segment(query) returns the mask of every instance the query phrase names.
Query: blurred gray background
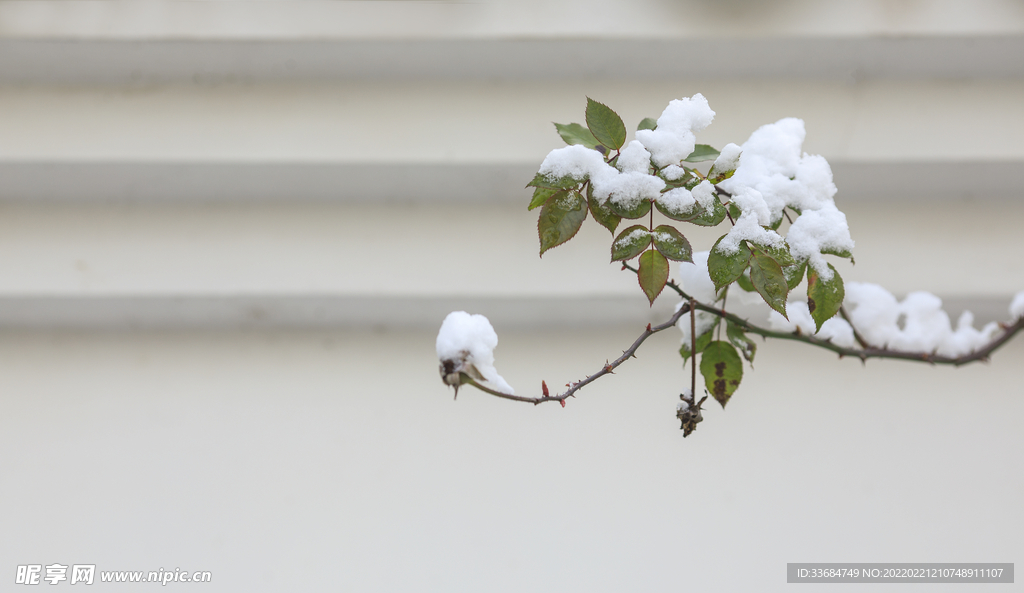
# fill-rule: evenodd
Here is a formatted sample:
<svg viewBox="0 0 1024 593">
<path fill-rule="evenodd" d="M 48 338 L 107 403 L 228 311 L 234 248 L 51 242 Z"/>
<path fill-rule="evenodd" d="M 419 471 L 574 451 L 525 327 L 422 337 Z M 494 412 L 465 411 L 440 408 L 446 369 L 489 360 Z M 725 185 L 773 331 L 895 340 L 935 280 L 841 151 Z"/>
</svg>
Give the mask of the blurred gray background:
<svg viewBox="0 0 1024 593">
<path fill-rule="evenodd" d="M 536 220 L 524 186 L 548 151 L 562 144 L 550 122 L 582 122 L 587 95 L 618 110 L 629 129 L 676 98 L 703 92 L 718 115 L 699 142 L 741 144 L 756 127 L 792 115 L 807 122 L 806 150 L 829 158 L 856 244 L 856 265 L 836 263 L 844 279 L 878 282 L 898 295 L 925 289 L 941 296 L 954 319 L 967 307 L 982 321 L 1005 320 L 1010 296 L 1024 288 L 1024 142 L 1024 5 L 1010 0 L 821 2 L 661 1 L 610 2 L 0 1 L 0 517 L 0 591 L 13 590 L 18 564 L 95 564 L 98 571 L 209 570 L 213 582 L 167 586 L 208 591 L 774 591 L 786 589 L 786 562 L 1015 562 L 1023 553 L 1024 339 L 1007 345 L 988 363 L 956 369 L 886 361 L 856 362 L 788 343 L 765 343 L 726 412 L 713 405 L 695 434 L 683 441 L 674 413 L 690 369 L 682 370 L 675 330 L 656 335 L 620 372 L 586 388 L 565 407 L 516 404 L 465 389 L 456 403 L 437 375 L 434 338 L 445 313 L 461 309 L 489 316 L 498 333 L 497 370 L 523 395 L 538 395 L 542 378 L 555 388 L 593 372 L 628 346 L 647 322 L 664 320 L 676 304 L 667 293 L 650 309 L 631 275 L 606 262 L 610 235 L 592 222 L 570 243 L 537 258 Z M 687 234 L 696 249 L 708 249 L 720 232 L 698 228 Z M 97 591 L 141 590 L 157 586 L 95 583 Z M 874 591 L 902 590 L 899 585 L 844 586 Z"/>
</svg>

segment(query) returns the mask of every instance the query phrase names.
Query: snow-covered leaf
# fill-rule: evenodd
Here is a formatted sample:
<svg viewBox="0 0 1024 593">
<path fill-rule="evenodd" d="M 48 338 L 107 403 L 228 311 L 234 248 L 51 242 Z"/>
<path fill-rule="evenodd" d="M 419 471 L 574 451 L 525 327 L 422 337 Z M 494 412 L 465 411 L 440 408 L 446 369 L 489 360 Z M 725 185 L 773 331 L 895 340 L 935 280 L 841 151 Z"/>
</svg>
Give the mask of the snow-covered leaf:
<svg viewBox="0 0 1024 593">
<path fill-rule="evenodd" d="M 593 193 L 592 184 L 587 186 L 587 199 L 590 211 L 596 221 L 609 230 L 613 235 L 622 218 L 612 211 L 607 203 L 602 203 L 594 197 Z"/>
<path fill-rule="evenodd" d="M 611 109 L 605 105 L 588 98 L 586 112 L 586 120 L 589 130 L 600 143 L 612 150 L 619 150 L 623 145 L 626 138 L 626 129 L 620 117 Z"/>
<path fill-rule="evenodd" d="M 667 258 L 671 260 L 692 262 L 692 249 L 690 244 L 686 238 L 676 229 L 668 225 L 660 225 L 654 229 L 652 236 L 655 248 Z"/>
<path fill-rule="evenodd" d="M 714 282 L 716 291 L 736 280 L 746 268 L 750 260 L 751 253 L 742 242 L 739 249 L 735 254 L 725 254 L 717 249 L 718 245 L 722 240 L 724 236 L 715 243 L 715 246 L 711 249 L 708 259 L 708 269 L 710 278 Z"/>
<path fill-rule="evenodd" d="M 796 265 L 784 268 L 783 270 L 789 290 L 795 289 L 801 282 L 808 267 L 806 260 Z"/>
<path fill-rule="evenodd" d="M 639 225 L 635 225 L 625 229 L 614 239 L 611 249 L 611 261 L 622 261 L 630 259 L 642 253 L 652 243 L 652 236 L 649 230 L 645 226 Z"/>
<path fill-rule="evenodd" d="M 646 199 L 642 199 L 635 201 L 635 205 L 631 208 L 624 207 L 621 203 L 610 199 L 607 203 L 608 206 L 613 213 L 623 218 L 630 219 L 636 219 L 645 216 L 650 212 L 652 205 L 650 200 Z"/>
<path fill-rule="evenodd" d="M 549 177 L 543 174 L 537 173 L 534 178 L 526 187 L 557 189 L 571 189 L 581 184 L 585 179 L 576 179 L 570 176 L 558 177 Z"/>
<path fill-rule="evenodd" d="M 540 242 L 540 254 L 571 239 L 578 231 L 587 215 L 586 201 L 575 191 L 557 199 L 550 199 L 541 210 L 538 223 L 538 231 Z"/>
</svg>

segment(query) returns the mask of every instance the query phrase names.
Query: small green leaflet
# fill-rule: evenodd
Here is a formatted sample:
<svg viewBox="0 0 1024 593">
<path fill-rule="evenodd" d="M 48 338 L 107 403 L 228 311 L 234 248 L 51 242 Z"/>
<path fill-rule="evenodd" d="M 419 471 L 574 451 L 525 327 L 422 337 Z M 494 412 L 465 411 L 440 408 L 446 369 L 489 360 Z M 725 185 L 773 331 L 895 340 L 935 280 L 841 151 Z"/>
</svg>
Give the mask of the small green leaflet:
<svg viewBox="0 0 1024 593">
<path fill-rule="evenodd" d="M 710 160 L 714 160 L 719 156 L 720 152 L 709 145 L 701 144 L 696 144 L 693 152 L 684 159 L 687 162 L 701 162 Z"/>
<path fill-rule="evenodd" d="M 736 350 L 730 343 L 723 341 L 713 341 L 706 347 L 701 355 L 700 371 L 705 379 L 705 385 L 713 397 L 724 407 L 741 382 L 743 374 L 742 362 Z"/>
<path fill-rule="evenodd" d="M 776 261 L 768 256 L 759 253 L 750 257 L 750 279 L 756 291 L 760 294 L 767 304 L 788 319 L 786 311 L 786 303 L 789 289 L 782 269 Z"/>
<path fill-rule="evenodd" d="M 698 214 L 685 221 L 701 226 L 716 226 L 722 222 L 726 217 L 726 209 L 716 197 L 714 203 L 712 212 L 709 213 L 695 205 L 694 210 Z"/>
<path fill-rule="evenodd" d="M 823 323 L 835 315 L 840 310 L 845 294 L 843 282 L 840 276 L 833 266 L 829 263 L 829 267 L 833 274 L 832 278 L 824 282 L 812 267 L 808 267 L 807 273 L 808 283 L 808 308 L 816 324 L 816 331 L 820 331 Z"/>
<path fill-rule="evenodd" d="M 603 145 L 612 150 L 618 150 L 623 146 L 626 136 L 626 129 L 621 119 L 615 112 L 605 105 L 588 98 L 587 100 L 586 117 L 587 126 L 594 137 Z"/>
<path fill-rule="evenodd" d="M 657 121 L 653 118 L 648 117 L 641 120 L 637 128 L 637 131 L 644 130 L 655 130 L 657 127 Z"/>
<path fill-rule="evenodd" d="M 652 305 L 654 301 L 664 288 L 669 274 L 669 265 L 665 257 L 655 250 L 648 250 L 641 255 L 639 259 L 638 280 L 641 287 Z"/>
<path fill-rule="evenodd" d="M 585 201 L 581 195 L 574 191 L 559 199 L 549 199 L 542 209 L 538 221 L 538 231 L 540 242 L 540 255 L 542 256 L 544 252 L 569 240 L 576 234 L 586 217 L 588 211 Z"/>
<path fill-rule="evenodd" d="M 797 264 L 783 269 L 789 290 L 793 290 L 799 285 L 803 278 L 807 267 L 807 262 L 806 260 Z"/>
<path fill-rule="evenodd" d="M 645 226 L 639 225 L 635 225 L 625 229 L 614 239 L 611 249 L 611 261 L 622 261 L 630 259 L 642 253 L 652 243 L 652 236 L 649 230 Z"/>
</svg>

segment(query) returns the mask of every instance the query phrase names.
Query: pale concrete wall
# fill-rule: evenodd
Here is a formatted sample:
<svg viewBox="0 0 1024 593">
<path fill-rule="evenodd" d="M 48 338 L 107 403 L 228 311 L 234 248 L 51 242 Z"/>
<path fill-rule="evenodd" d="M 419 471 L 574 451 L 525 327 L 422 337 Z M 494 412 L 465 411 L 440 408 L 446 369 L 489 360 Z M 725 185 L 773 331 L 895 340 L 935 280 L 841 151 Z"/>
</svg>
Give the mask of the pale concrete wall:
<svg viewBox="0 0 1024 593">
<path fill-rule="evenodd" d="M 433 341 L 444 314 L 458 308 L 488 315 L 498 331 L 497 368 L 524 395 L 581 378 L 621 352 L 648 321 L 663 319 L 675 303 L 665 296 L 650 310 L 631 277 L 606 262 L 609 234 L 594 225 L 540 260 L 525 184 L 557 139 L 550 122 L 581 121 L 587 95 L 617 108 L 630 127 L 677 97 L 703 92 L 719 115 L 700 141 L 741 143 L 757 126 L 791 115 L 807 120 L 807 150 L 829 158 L 856 244 L 857 265 L 839 264 L 844 279 L 880 282 L 898 295 L 925 289 L 941 296 L 954 316 L 967 306 L 983 320 L 1005 319 L 1009 297 L 1024 288 L 1023 221 L 1024 13 L 1018 2 L 655 2 L 442 4 L 411 2 L 1 2 L 0 11 L 0 467 L 0 574 L 9 584 L 19 563 L 96 563 L 98 570 L 212 570 L 208 591 L 350 590 L 539 591 L 782 590 L 787 561 L 1012 561 L 1024 551 L 1021 472 L 1024 342 L 1011 343 L 987 364 L 955 369 L 874 360 L 866 366 L 787 343 L 764 343 L 727 413 L 712 405 L 697 433 L 683 442 L 673 410 L 683 384 L 675 330 L 653 337 L 636 359 L 560 407 L 520 405 L 466 390 L 456 403 L 438 379 Z M 687 233 L 696 248 L 708 248 L 719 233 L 698 228 Z"/>
</svg>

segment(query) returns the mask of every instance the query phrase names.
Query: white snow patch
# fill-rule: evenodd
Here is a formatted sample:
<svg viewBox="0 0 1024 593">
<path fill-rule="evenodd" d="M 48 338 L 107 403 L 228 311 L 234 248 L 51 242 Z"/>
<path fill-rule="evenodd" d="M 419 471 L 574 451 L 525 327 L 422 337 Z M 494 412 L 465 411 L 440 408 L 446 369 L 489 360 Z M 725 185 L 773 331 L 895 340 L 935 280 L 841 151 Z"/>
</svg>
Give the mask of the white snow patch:
<svg viewBox="0 0 1024 593">
<path fill-rule="evenodd" d="M 740 156 L 742 152 L 742 148 L 734 143 L 729 143 L 721 150 L 720 154 L 713 164 L 712 169 L 719 171 L 724 171 L 733 170 L 737 168 Z"/>
<path fill-rule="evenodd" d="M 681 216 L 690 214 L 696 202 L 694 197 L 689 190 L 682 188 L 676 188 L 659 195 L 656 199 L 658 203 L 672 214 L 676 216 Z"/>
<path fill-rule="evenodd" d="M 1009 309 L 1011 319 L 1015 320 L 1024 316 L 1024 290 L 1015 295 L 1011 302 Z"/>
<path fill-rule="evenodd" d="M 705 179 L 690 191 L 693 197 L 696 201 L 706 211 L 713 209 L 715 198 L 715 188 L 710 181 Z"/>
<path fill-rule="evenodd" d="M 550 151 L 540 166 L 538 173 L 549 179 L 568 177 L 581 181 L 587 178 L 594 180 L 617 176 L 618 172 L 615 168 L 607 164 L 599 152 L 581 145 L 572 145 Z"/>
<path fill-rule="evenodd" d="M 623 172 L 633 172 L 646 174 L 649 172 L 651 155 L 638 140 L 632 140 L 626 147 L 622 149 L 616 162 L 618 169 Z"/>
<path fill-rule="evenodd" d="M 974 315 L 966 310 L 958 319 L 956 330 L 952 328 L 948 314 L 942 308 L 941 299 L 931 293 L 923 292 L 912 292 L 901 302 L 881 286 L 867 283 L 850 282 L 845 285 L 845 302 L 851 321 L 866 342 L 875 347 L 911 352 L 931 353 L 951 357 L 958 357 L 974 352 L 992 340 L 999 330 L 998 323 L 989 323 L 980 330 L 973 328 Z"/>
<path fill-rule="evenodd" d="M 827 340 L 838 346 L 849 348 L 855 346 L 856 342 L 852 328 L 849 323 L 839 317 L 833 317 L 825 321 L 822 325 L 821 330 L 816 331 L 816 325 L 805 301 L 791 300 L 787 302 L 786 310 L 790 320 L 788 320 L 776 311 L 772 310 L 769 316 L 769 327 L 774 330 L 791 333 L 798 330 L 805 335 L 813 335 L 821 339 Z"/>
<path fill-rule="evenodd" d="M 675 165 L 670 165 L 661 170 L 661 172 L 665 179 L 672 181 L 676 181 L 684 177 L 687 173 L 685 168 Z"/>
<path fill-rule="evenodd" d="M 636 132 L 636 137 L 652 155 L 653 162 L 659 167 L 678 164 L 693 152 L 696 144 L 695 132 L 703 131 L 712 121 L 716 113 L 711 110 L 705 97 L 698 93 L 694 97 L 671 101 L 657 121 L 657 130 L 640 130 Z"/>
<path fill-rule="evenodd" d="M 494 356 L 493 351 L 498 342 L 498 337 L 486 316 L 477 314 L 471 315 L 463 311 L 456 311 L 449 314 L 443 322 L 436 339 L 436 350 L 440 362 L 451 361 L 455 362 L 455 370 L 474 376 L 476 370 L 492 390 L 514 395 L 514 390 L 497 372 L 494 366 Z"/>
</svg>

